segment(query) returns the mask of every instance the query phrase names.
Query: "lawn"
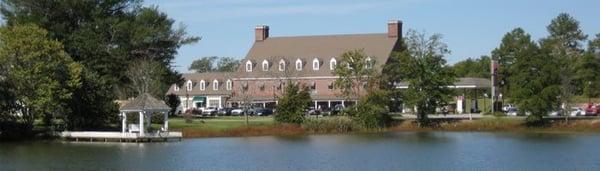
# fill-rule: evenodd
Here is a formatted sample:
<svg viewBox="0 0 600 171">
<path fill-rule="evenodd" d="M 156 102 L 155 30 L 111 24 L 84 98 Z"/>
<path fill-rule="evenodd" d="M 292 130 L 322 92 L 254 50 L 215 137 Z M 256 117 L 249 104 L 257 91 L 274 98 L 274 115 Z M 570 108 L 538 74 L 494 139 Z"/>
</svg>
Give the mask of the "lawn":
<svg viewBox="0 0 600 171">
<path fill-rule="evenodd" d="M 169 128 L 173 130 L 180 130 L 185 128 L 189 128 L 201 130 L 225 130 L 229 129 L 238 128 L 246 125 L 245 117 L 233 116 L 225 116 L 227 117 L 205 118 L 194 118 L 192 123 L 186 123 L 184 118 L 178 117 L 169 119 Z M 249 117 L 249 123 L 251 126 L 268 125 L 272 125 L 274 122 L 272 117 Z"/>
</svg>

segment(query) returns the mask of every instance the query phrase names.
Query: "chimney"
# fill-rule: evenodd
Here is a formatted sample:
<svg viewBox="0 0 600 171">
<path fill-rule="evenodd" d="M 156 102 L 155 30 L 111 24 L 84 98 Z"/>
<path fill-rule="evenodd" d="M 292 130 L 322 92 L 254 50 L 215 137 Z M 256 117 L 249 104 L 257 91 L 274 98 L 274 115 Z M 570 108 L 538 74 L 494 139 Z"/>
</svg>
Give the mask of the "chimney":
<svg viewBox="0 0 600 171">
<path fill-rule="evenodd" d="M 263 41 L 269 37 L 269 27 L 265 25 L 261 25 L 256 27 L 255 28 L 255 42 Z"/>
<path fill-rule="evenodd" d="M 402 21 L 396 20 L 392 20 L 388 22 L 388 37 L 391 38 L 401 38 L 402 36 Z"/>
</svg>

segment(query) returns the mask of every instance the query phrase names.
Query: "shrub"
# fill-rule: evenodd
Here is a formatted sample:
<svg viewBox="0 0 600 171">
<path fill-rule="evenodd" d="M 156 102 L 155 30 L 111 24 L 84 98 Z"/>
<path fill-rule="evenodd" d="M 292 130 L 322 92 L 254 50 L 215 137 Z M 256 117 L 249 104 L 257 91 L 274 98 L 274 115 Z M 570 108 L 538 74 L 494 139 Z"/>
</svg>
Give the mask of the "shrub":
<svg viewBox="0 0 600 171">
<path fill-rule="evenodd" d="M 388 111 L 385 106 L 387 98 L 388 100 L 387 92 L 383 91 L 375 91 L 370 93 L 359 101 L 356 105 L 349 108 L 345 111 L 354 121 L 360 125 L 365 128 L 383 128 L 389 126 L 392 118 L 388 115 Z"/>
<path fill-rule="evenodd" d="M 299 86 L 288 81 L 285 91 L 284 95 L 279 99 L 279 103 L 276 109 L 277 112 L 274 117 L 275 121 L 282 123 L 286 123 L 301 124 L 304 120 L 304 111 L 308 106 L 311 100 L 309 92 L 308 87 L 303 87 L 301 91 Z"/>
</svg>

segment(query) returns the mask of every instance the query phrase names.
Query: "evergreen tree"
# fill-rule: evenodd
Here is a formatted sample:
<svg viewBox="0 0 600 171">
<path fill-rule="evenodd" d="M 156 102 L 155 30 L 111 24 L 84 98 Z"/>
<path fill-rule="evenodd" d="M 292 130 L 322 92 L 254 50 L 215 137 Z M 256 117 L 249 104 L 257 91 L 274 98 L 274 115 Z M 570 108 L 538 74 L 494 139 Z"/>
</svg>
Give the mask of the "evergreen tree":
<svg viewBox="0 0 600 171">
<path fill-rule="evenodd" d="M 301 124 L 304 120 L 305 110 L 309 105 L 311 101 L 310 93 L 309 92 L 308 87 L 304 86 L 302 88 L 298 85 L 288 81 L 286 85 L 284 94 L 280 98 L 276 109 L 276 113 L 274 117 L 275 121 L 282 123 L 286 123 Z"/>
</svg>

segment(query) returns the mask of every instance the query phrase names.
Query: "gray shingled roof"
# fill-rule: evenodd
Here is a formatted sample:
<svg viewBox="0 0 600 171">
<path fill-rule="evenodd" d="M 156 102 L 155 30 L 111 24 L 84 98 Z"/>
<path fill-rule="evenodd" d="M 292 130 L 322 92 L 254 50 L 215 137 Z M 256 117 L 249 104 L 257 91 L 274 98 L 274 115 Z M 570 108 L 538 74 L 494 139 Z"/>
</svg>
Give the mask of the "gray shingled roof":
<svg viewBox="0 0 600 171">
<path fill-rule="evenodd" d="M 170 110 L 170 108 L 166 105 L 164 101 L 156 99 L 149 94 L 145 93 L 128 102 L 123 106 L 119 109 L 122 111 L 131 111 L 150 110 Z"/>
<path fill-rule="evenodd" d="M 175 91 L 175 87 L 173 84 L 168 90 L 167 94 L 171 94 L 171 93 L 182 96 L 188 93 L 188 95 L 229 95 L 234 91 L 230 90 L 226 90 L 226 82 L 228 79 L 232 79 L 232 83 L 234 83 L 232 78 L 235 74 L 231 72 L 210 72 L 206 73 L 187 73 L 183 74 L 184 84 L 180 87 L 179 91 Z M 186 84 L 188 80 L 192 80 L 193 86 L 192 91 L 186 91 Z M 200 83 L 201 79 L 205 81 L 205 89 L 203 90 L 200 89 Z M 218 90 L 213 89 L 214 80 L 218 80 Z"/>
<path fill-rule="evenodd" d="M 329 76 L 333 76 L 332 72 L 329 67 L 329 63 L 332 58 L 336 58 L 338 64 L 340 64 L 340 55 L 351 50 L 363 49 L 366 55 L 370 56 L 376 61 L 375 68 L 380 69 L 382 65 L 386 63 L 390 55 L 398 46 L 399 42 L 399 38 L 391 38 L 385 33 L 379 33 L 375 34 L 359 34 L 337 35 L 306 36 L 284 37 L 269 37 L 263 41 L 255 42 L 244 60 L 242 60 L 238 69 L 238 78 L 269 77 L 277 76 L 286 73 L 282 76 L 300 77 Z M 278 63 L 283 59 L 286 63 L 286 72 L 278 70 Z M 301 59 L 303 66 L 302 71 L 297 71 L 295 67 L 295 63 L 297 59 Z M 316 57 L 320 62 L 319 70 L 313 70 L 312 66 L 312 62 Z M 245 68 L 249 59 L 253 64 L 253 72 L 246 72 Z M 269 71 L 262 71 L 262 63 L 265 59 L 269 62 Z"/>
</svg>

